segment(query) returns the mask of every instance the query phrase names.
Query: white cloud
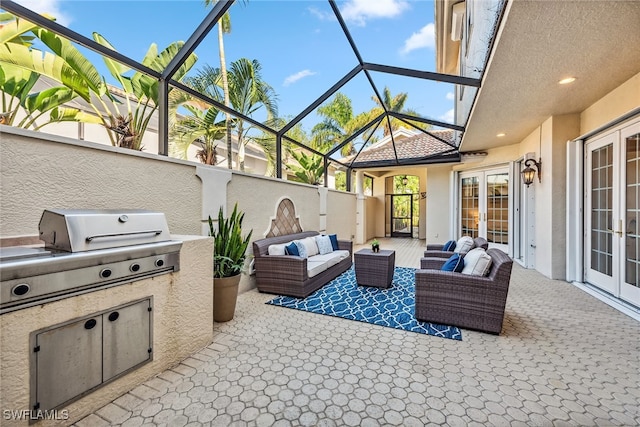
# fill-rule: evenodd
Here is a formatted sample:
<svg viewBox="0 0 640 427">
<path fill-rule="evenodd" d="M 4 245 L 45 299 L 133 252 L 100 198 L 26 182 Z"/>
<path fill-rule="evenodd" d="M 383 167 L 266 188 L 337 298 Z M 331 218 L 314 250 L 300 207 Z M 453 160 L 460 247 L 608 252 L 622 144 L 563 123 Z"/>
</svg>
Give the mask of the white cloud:
<svg viewBox="0 0 640 427">
<path fill-rule="evenodd" d="M 283 86 L 288 86 L 292 84 L 305 77 L 311 76 L 316 74 L 317 73 L 307 69 L 305 69 L 289 76 L 285 78 L 284 83 L 283 81 Z"/>
<path fill-rule="evenodd" d="M 435 28 L 433 23 L 429 23 L 418 31 L 413 33 L 407 40 L 405 40 L 404 46 L 401 51 L 402 54 L 406 54 L 414 50 L 424 48 L 435 48 Z"/>
<path fill-rule="evenodd" d="M 385 18 L 392 18 L 397 16 L 409 8 L 409 3 L 403 0 L 349 0 L 343 6 L 340 11 L 345 20 L 360 26 L 365 26 L 368 19 Z"/>
<path fill-rule="evenodd" d="M 335 15 L 333 13 L 325 12 L 322 11 L 314 7 L 308 7 L 308 11 L 313 15 L 317 17 L 319 20 L 324 21 L 335 21 L 336 19 Z"/>
<path fill-rule="evenodd" d="M 445 114 L 440 116 L 439 119 L 445 122 L 450 123 L 454 123 L 454 109 L 449 109 Z"/>
<path fill-rule="evenodd" d="M 453 92 L 448 92 L 446 95 L 446 99 L 449 100 L 453 100 L 455 96 Z"/>
<path fill-rule="evenodd" d="M 29 9 L 40 14 L 47 14 L 56 18 L 56 22 L 64 26 L 68 26 L 73 21 L 72 17 L 61 10 L 61 0 L 16 0 L 16 2 Z"/>
</svg>

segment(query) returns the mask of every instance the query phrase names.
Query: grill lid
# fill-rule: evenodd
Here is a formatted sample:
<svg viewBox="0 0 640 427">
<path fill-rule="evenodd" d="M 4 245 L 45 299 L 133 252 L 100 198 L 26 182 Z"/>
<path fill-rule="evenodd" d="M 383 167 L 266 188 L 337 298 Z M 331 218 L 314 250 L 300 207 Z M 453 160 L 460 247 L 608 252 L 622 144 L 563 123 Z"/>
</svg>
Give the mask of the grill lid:
<svg viewBox="0 0 640 427">
<path fill-rule="evenodd" d="M 171 239 L 164 213 L 145 210 L 121 210 L 111 209 L 95 210 L 73 209 L 51 209 L 43 212 L 39 225 L 40 239 L 44 241 L 46 249 L 70 252 L 79 252 L 167 241 Z"/>
</svg>

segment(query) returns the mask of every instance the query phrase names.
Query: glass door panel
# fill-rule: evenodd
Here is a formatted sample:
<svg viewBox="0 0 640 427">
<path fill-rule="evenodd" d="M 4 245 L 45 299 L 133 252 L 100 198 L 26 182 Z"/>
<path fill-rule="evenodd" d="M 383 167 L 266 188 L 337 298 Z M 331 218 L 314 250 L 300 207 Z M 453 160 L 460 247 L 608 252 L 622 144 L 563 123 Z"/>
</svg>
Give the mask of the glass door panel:
<svg viewBox="0 0 640 427">
<path fill-rule="evenodd" d="M 622 257 L 621 264 L 623 280 L 621 286 L 620 297 L 640 306 L 640 231 L 638 226 L 640 221 L 640 122 L 622 130 L 621 135 L 624 166 L 624 172 L 622 202 L 623 220 L 624 224 L 621 253 Z"/>
<path fill-rule="evenodd" d="M 479 179 L 476 175 L 471 177 L 462 178 L 461 183 L 461 219 L 460 236 L 467 235 L 474 238 L 479 236 Z"/>
<path fill-rule="evenodd" d="M 509 174 L 508 169 L 497 169 L 492 170 L 462 173 L 460 179 L 460 205 L 459 236 L 467 235 L 473 237 L 484 237 L 489 242 L 489 246 L 498 248 L 508 253 L 508 240 L 510 216 L 509 209 Z"/>
<path fill-rule="evenodd" d="M 592 172 L 592 184 L 591 191 L 592 195 L 591 212 L 592 219 L 590 232 L 592 241 L 590 262 L 592 269 L 608 276 L 612 276 L 612 226 L 613 204 L 612 198 L 613 194 L 613 145 L 609 144 L 592 152 L 591 168 Z"/>
<path fill-rule="evenodd" d="M 412 195 L 391 195 L 391 221 L 392 225 L 391 234 L 392 237 L 412 237 L 412 232 L 413 228 L 412 219 L 413 214 L 412 211 Z"/>
<path fill-rule="evenodd" d="M 487 231 L 486 235 L 489 243 L 494 243 L 504 245 L 508 245 L 509 219 L 509 173 L 500 173 L 498 174 L 486 174 L 487 201 L 487 206 L 486 210 L 487 214 L 486 223 Z"/>
</svg>

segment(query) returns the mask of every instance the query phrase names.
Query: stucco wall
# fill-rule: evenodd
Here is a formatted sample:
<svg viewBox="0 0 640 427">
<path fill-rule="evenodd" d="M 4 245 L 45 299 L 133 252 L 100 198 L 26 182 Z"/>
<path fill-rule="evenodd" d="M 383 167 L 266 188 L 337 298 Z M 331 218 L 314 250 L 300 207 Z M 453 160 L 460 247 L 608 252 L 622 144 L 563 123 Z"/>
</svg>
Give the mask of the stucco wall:
<svg viewBox="0 0 640 427">
<path fill-rule="evenodd" d="M 1 174 L 0 199 L 0 234 L 4 237 L 37 234 L 39 219 L 44 209 L 51 208 L 135 208 L 165 212 L 171 233 L 182 234 L 200 234 L 200 216 L 201 200 L 200 181 L 195 175 L 194 165 L 149 154 L 7 127 L 0 125 Z"/>
<path fill-rule="evenodd" d="M 383 215 L 382 207 L 378 205 L 378 199 L 374 197 L 365 197 L 365 241 L 368 241 L 376 237 L 383 237 L 381 236 L 376 236 L 376 220 L 379 215 Z"/>
<path fill-rule="evenodd" d="M 352 193 L 348 193 L 339 191 L 329 190 L 327 196 L 327 220 L 326 229 L 327 233 L 337 234 L 340 239 L 349 240 L 355 239 L 356 231 L 356 195 Z"/>
<path fill-rule="evenodd" d="M 580 115 L 580 132 L 572 138 L 586 134 L 634 109 L 640 107 L 640 72 L 630 79 L 583 111 Z"/>
<path fill-rule="evenodd" d="M 443 243 L 456 236 L 450 236 L 449 231 L 450 220 L 451 216 L 450 209 L 451 198 L 454 196 L 450 187 L 450 177 L 451 167 L 447 165 L 445 166 L 432 166 L 428 167 L 426 173 L 427 177 L 426 220 L 426 243 Z"/>
<path fill-rule="evenodd" d="M 173 238 L 185 241 L 180 254 L 181 271 L 122 285 L 4 314 L 0 318 L 0 408 L 12 410 L 21 410 L 29 408 L 29 356 L 29 341 L 31 332 L 144 298 L 153 295 L 153 360 L 137 369 L 72 403 L 67 407 L 70 419 L 57 425 L 69 425 L 91 413 L 150 378 L 175 365 L 195 352 L 213 341 L 213 289 L 211 275 L 212 256 L 210 238 L 174 235 Z M 16 422 L 11 425 L 29 425 L 27 421 L 21 423 Z"/>
<path fill-rule="evenodd" d="M 247 230 L 253 229 L 253 240 L 263 238 L 269 230 L 271 220 L 275 215 L 277 205 L 282 198 L 289 198 L 294 204 L 303 230 L 319 230 L 320 198 L 317 187 L 313 186 L 288 182 L 270 178 L 256 177 L 244 174 L 234 173 L 231 181 L 227 187 L 227 205 L 230 211 L 237 201 L 238 206 L 245 214 L 243 228 Z"/>
</svg>

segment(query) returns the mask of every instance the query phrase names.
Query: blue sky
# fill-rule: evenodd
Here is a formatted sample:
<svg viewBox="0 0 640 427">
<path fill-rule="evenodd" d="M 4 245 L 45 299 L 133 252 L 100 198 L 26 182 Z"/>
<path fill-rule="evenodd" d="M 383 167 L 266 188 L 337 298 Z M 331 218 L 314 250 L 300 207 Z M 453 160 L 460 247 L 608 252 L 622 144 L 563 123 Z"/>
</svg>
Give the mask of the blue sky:
<svg viewBox="0 0 640 427">
<path fill-rule="evenodd" d="M 357 65 L 357 60 L 326 1 L 300 0 L 275 1 L 271 0 L 250 0 L 244 3 L 239 0 L 231 9 L 232 32 L 224 37 L 227 62 L 243 57 L 258 60 L 262 65 L 262 77 L 273 87 L 278 96 L 279 115 L 294 117 Z M 79 0 L 20 0 L 21 4 L 37 12 L 47 12 L 55 16 L 60 23 L 88 37 L 95 31 L 107 38 L 118 51 L 139 61 L 154 41 L 161 49 L 174 41 L 187 39 L 209 11 L 201 0 L 173 1 L 169 0 L 101 1 Z M 435 57 L 433 23 L 433 1 L 385 0 L 345 0 L 337 3 L 365 62 L 434 71 Z M 379 91 L 388 86 L 392 94 L 408 91 L 409 97 L 405 106 L 426 117 L 451 122 L 453 113 L 453 85 L 377 73 L 371 73 Z M 340 91 L 351 97 L 355 114 L 371 109 L 374 105 L 371 99 L 373 92 L 365 76 L 362 72 Z M 196 50 L 199 59 L 194 71 L 206 64 L 219 67 L 217 29 L 214 29 Z M 320 119 L 313 113 L 302 122 L 307 131 Z M 98 57 L 83 51 L 102 72 L 108 74 Z"/>
</svg>

